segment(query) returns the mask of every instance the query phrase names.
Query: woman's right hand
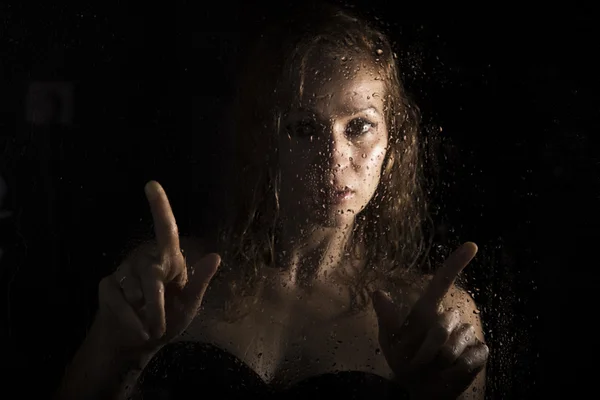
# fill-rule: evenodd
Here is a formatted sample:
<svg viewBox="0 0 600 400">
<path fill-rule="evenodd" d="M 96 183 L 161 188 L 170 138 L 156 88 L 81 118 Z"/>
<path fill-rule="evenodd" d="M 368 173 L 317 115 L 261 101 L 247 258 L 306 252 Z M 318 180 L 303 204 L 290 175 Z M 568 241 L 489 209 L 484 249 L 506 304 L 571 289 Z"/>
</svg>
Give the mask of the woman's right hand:
<svg viewBox="0 0 600 400">
<path fill-rule="evenodd" d="M 174 216 L 164 189 L 156 181 L 151 181 L 144 188 L 153 216 L 156 243 L 137 248 L 118 268 L 114 273 L 104 278 L 99 284 L 99 309 L 97 321 L 110 345 L 118 348 L 154 352 L 183 332 L 188 326 L 197 314 L 207 287 L 220 263 L 220 256 L 214 253 L 206 255 L 192 265 L 188 263 L 181 250 L 178 231 Z"/>
</svg>

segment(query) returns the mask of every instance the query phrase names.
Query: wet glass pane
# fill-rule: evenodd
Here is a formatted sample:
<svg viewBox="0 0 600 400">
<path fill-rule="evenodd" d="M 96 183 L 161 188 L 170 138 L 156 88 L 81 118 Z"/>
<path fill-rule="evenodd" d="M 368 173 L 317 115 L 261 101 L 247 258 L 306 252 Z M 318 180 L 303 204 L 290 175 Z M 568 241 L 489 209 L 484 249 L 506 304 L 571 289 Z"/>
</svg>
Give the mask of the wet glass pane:
<svg viewBox="0 0 600 400">
<path fill-rule="evenodd" d="M 594 302 L 593 266 L 581 250 L 594 248 L 595 222 L 590 213 L 598 203 L 598 154 L 592 138 L 598 127 L 598 106 L 592 90 L 598 65 L 591 47 L 596 29 L 589 12 L 570 9 L 536 18 L 509 10 L 475 16 L 457 9 L 444 16 L 406 11 L 384 1 L 254 3 L 231 1 L 211 5 L 187 2 L 151 5 L 42 5 L 34 10 L 13 1 L 0 6 L 0 41 L 4 49 L 0 64 L 0 267 L 2 289 L 3 376 L 19 390 L 47 397 L 59 392 L 63 398 L 112 398 L 125 393 L 146 398 L 182 398 L 217 391 L 221 396 L 391 398 L 536 398 L 563 390 L 568 373 L 578 382 L 590 380 L 589 373 L 562 362 L 561 356 L 591 339 L 581 336 L 573 343 L 561 341 L 561 328 L 587 331 L 574 311 Z M 582 388 L 574 385 L 566 393 L 575 398 Z"/>
</svg>

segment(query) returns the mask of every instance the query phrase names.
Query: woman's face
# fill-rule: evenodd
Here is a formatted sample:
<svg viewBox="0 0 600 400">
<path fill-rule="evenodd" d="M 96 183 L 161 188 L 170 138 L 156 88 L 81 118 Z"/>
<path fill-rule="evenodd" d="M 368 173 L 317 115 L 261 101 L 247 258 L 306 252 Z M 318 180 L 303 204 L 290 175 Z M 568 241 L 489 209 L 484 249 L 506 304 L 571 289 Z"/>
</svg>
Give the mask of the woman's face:
<svg viewBox="0 0 600 400">
<path fill-rule="evenodd" d="M 279 139 L 281 178 L 280 204 L 283 213 L 294 218 L 302 218 L 312 223 L 328 226 L 342 226 L 353 222 L 356 215 L 365 208 L 377 189 L 388 142 L 388 133 L 384 111 L 385 85 L 375 69 L 362 62 L 312 58 L 307 64 L 302 92 L 299 101 L 290 101 L 290 108 L 284 113 L 281 123 L 281 134 Z"/>
</svg>

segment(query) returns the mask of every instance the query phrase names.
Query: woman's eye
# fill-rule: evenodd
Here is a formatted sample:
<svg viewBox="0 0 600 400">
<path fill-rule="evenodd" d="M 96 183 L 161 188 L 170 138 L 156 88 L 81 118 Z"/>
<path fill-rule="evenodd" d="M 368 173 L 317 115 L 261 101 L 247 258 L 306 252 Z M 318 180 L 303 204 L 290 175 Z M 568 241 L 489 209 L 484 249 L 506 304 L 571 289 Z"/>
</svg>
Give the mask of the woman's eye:
<svg viewBox="0 0 600 400">
<path fill-rule="evenodd" d="M 352 137 L 359 136 L 363 135 L 369 132 L 374 128 L 376 124 L 362 118 L 358 118 L 351 121 L 347 126 L 346 131 L 347 135 Z"/>
<path fill-rule="evenodd" d="M 313 120 L 301 120 L 294 123 L 288 124 L 288 130 L 291 135 L 298 137 L 308 137 L 316 135 L 317 129 L 316 122 Z"/>
</svg>

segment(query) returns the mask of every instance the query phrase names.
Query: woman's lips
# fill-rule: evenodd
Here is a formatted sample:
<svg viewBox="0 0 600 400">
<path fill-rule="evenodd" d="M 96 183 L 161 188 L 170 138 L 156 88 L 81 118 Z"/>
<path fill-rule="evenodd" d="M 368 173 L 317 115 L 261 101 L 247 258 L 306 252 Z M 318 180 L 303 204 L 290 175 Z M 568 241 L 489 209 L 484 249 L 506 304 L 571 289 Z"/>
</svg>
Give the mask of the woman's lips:
<svg viewBox="0 0 600 400">
<path fill-rule="evenodd" d="M 345 189 L 343 190 L 338 190 L 327 193 L 326 199 L 329 204 L 340 204 L 349 200 L 353 197 L 355 193 L 353 190 L 349 189 Z"/>
</svg>

